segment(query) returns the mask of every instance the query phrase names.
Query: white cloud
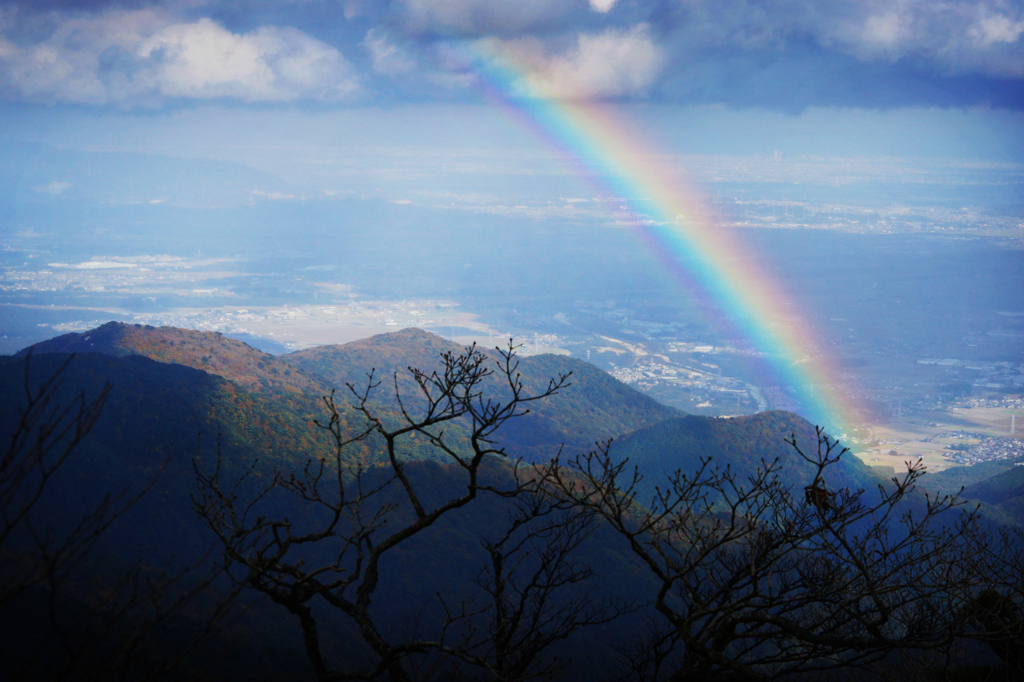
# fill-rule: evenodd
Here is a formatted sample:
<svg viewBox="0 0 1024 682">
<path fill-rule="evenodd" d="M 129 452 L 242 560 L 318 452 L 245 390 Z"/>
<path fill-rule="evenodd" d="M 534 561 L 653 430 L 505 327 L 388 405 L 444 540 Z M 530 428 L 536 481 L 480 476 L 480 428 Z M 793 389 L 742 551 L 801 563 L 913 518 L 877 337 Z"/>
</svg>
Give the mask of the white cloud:
<svg viewBox="0 0 1024 682">
<path fill-rule="evenodd" d="M 249 190 L 255 196 L 261 197 L 268 200 L 278 201 L 296 200 L 300 198 L 293 194 L 286 194 L 278 192 L 265 192 L 258 190 Z"/>
<path fill-rule="evenodd" d="M 1004 43 L 1008 44 L 1017 42 L 1024 31 L 1024 21 L 1014 21 L 1005 15 L 984 16 L 973 26 L 969 29 L 968 33 L 981 48 L 989 48 L 998 43 Z"/>
<path fill-rule="evenodd" d="M 1024 11 L 1020 4 L 997 0 L 903 0 L 899 2 L 872 0 L 839 5 L 821 4 L 808 11 L 804 3 L 793 0 L 779 4 L 786 9 L 775 18 L 782 26 L 788 20 L 802 32 L 813 36 L 821 45 L 852 54 L 862 60 L 883 59 L 893 61 L 909 56 L 921 57 L 946 74 L 979 73 L 1002 76 L 1021 76 L 1024 70 Z"/>
<path fill-rule="evenodd" d="M 54 195 L 58 195 L 62 193 L 67 189 L 71 187 L 71 183 L 63 181 L 59 182 L 57 181 L 53 181 L 47 185 L 32 187 L 33 191 Z"/>
<path fill-rule="evenodd" d="M 607 13 L 613 8 L 617 1 L 618 0 L 589 0 L 589 4 L 593 10 L 599 13 Z"/>
<path fill-rule="evenodd" d="M 407 53 L 391 43 L 385 33 L 376 27 L 368 31 L 364 39 L 363 43 L 370 53 L 375 71 L 387 75 L 395 75 L 413 70 L 416 66 L 416 62 Z"/>
<path fill-rule="evenodd" d="M 193 23 L 170 25 L 136 46 L 136 53 L 140 59 L 152 62 L 149 82 L 161 94 L 173 97 L 204 98 L 228 97 L 251 101 L 286 101 L 302 98 L 335 99 L 351 93 L 358 87 L 344 59 L 337 50 L 293 28 L 263 27 L 247 34 L 233 34 L 206 18 Z"/>
<path fill-rule="evenodd" d="M 866 45 L 877 46 L 883 49 L 887 49 L 904 42 L 910 31 L 909 21 L 896 11 L 890 11 L 883 14 L 871 15 L 865 20 L 862 37 Z"/>
<path fill-rule="evenodd" d="M 246 33 L 233 33 L 206 17 L 190 23 L 176 22 L 168 13 L 152 10 L 110 12 L 90 17 L 58 18 L 49 37 L 35 44 L 18 45 L 0 36 L 0 86 L 14 99 L 51 103 L 117 104 L 124 106 L 158 103 L 169 98 L 231 98 L 246 101 L 289 101 L 299 99 L 335 100 L 348 96 L 360 87 L 351 67 L 339 51 L 293 28 L 268 26 Z"/>
<path fill-rule="evenodd" d="M 889 62 L 886 73 L 907 66 L 913 78 L 929 70 L 934 74 L 1024 77 L 1024 0 L 630 0 L 338 0 L 337 21 L 348 29 L 323 32 L 347 43 L 327 44 L 294 27 L 268 26 L 247 30 L 204 17 L 204 0 L 169 0 L 148 9 L 68 12 L 14 9 L 0 1 L 0 99 L 56 104 L 73 103 L 128 107 L 161 105 L 172 99 L 231 99 L 246 102 L 343 101 L 362 91 L 362 82 L 341 52 L 367 58 L 366 79 L 396 78 L 381 90 L 443 99 L 466 88 L 476 78 L 463 59 L 446 60 L 445 48 L 466 39 L 512 61 L 523 93 L 571 98 L 640 97 L 651 91 L 673 96 L 717 97 L 716 89 L 747 88 L 758 72 L 797 63 L 809 73 L 828 72 L 851 57 L 867 62 Z M 312 21 L 309 14 L 268 12 L 267 16 L 292 16 L 296 22 Z M 355 36 L 346 20 L 358 18 L 362 30 Z M 281 6 L 295 0 L 269 0 Z M 832 91 L 826 83 L 814 91 Z"/>
<path fill-rule="evenodd" d="M 207 18 L 192 24 L 177 24 L 166 27 L 136 46 L 135 53 L 140 59 L 156 62 L 150 73 L 151 80 L 161 92 L 168 95 L 189 97 L 242 96 L 248 99 L 273 99 L 274 75 L 268 62 L 261 58 L 261 48 L 270 47 L 272 51 L 275 46 L 259 44 L 273 41 L 261 40 L 253 35 L 241 36 L 228 32 Z"/>
<path fill-rule="evenodd" d="M 516 71 L 523 73 L 520 83 L 526 93 L 536 96 L 574 99 L 640 95 L 654 80 L 663 62 L 661 53 L 650 37 L 646 25 L 639 25 L 627 30 L 609 30 L 597 35 L 580 34 L 572 48 L 551 54 L 543 42 L 533 37 L 508 41 L 490 40 L 480 42 L 484 48 L 509 61 Z"/>
</svg>

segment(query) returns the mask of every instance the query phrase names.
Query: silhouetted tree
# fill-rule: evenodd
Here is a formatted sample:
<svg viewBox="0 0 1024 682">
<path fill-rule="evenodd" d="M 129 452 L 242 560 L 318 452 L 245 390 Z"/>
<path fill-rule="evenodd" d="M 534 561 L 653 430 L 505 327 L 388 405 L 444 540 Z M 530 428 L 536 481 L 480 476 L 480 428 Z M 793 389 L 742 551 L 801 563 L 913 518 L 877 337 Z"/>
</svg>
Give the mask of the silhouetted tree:
<svg viewBox="0 0 1024 682">
<path fill-rule="evenodd" d="M 459 659 L 483 669 L 489 679 L 506 682 L 553 678 L 567 671 L 570 662 L 546 654 L 552 645 L 587 627 L 609 622 L 635 608 L 620 599 L 595 597 L 593 584 L 567 598 L 566 593 L 596 576 L 591 566 L 574 559 L 574 553 L 594 533 L 598 520 L 589 510 L 580 509 L 553 496 L 541 487 L 516 499 L 503 532 L 480 539 L 490 561 L 477 573 L 474 582 L 488 595 L 482 610 L 486 617 L 486 626 L 468 632 L 459 648 Z M 449 615 L 449 623 L 458 619 Z"/>
<path fill-rule="evenodd" d="M 962 608 L 961 615 L 966 621 L 966 638 L 988 644 L 1001 661 L 1005 679 L 1024 679 L 1024 530 L 1017 528 L 1002 528 L 997 532 L 979 528 L 968 535 L 966 556 L 976 577 L 977 588 L 972 599 Z"/>
<path fill-rule="evenodd" d="M 779 478 L 780 462 L 762 462 L 757 471 L 741 473 L 714 467 L 707 458 L 694 473 L 677 472 L 648 500 L 638 500 L 642 474 L 610 456 L 608 444 L 553 468 L 549 476 L 565 499 L 600 516 L 621 536 L 655 579 L 654 605 L 664 624 L 626 655 L 633 657 L 619 678 L 691 680 L 712 679 L 772 679 L 868 669 L 896 653 L 937 651 L 970 634 L 967 623 L 976 621 L 975 635 L 1001 641 L 1020 632 L 1019 612 L 1002 601 L 989 607 L 981 592 L 987 566 L 972 556 L 970 540 L 980 538 L 977 511 L 965 511 L 957 495 L 909 499 L 924 470 L 919 461 L 871 498 L 862 491 L 826 490 L 823 477 L 846 451 L 819 429 L 817 454 L 806 455 L 793 439 L 789 443 L 816 471 L 810 484 L 798 495 Z M 1020 591 L 1019 550 L 1008 542 L 1003 555 L 991 559 L 1003 567 L 1005 594 L 1013 583 Z M 956 525 L 940 523 L 958 512 L 964 512 Z"/>
<path fill-rule="evenodd" d="M 584 626 L 605 621 L 619 613 L 620 604 L 588 605 L 586 595 L 556 603 L 552 593 L 588 579 L 593 573 L 568 556 L 590 534 L 592 515 L 543 495 L 544 469 L 508 462 L 509 454 L 493 440 L 504 424 L 528 413 L 528 405 L 568 387 L 569 374 L 551 379 L 544 391 L 528 396 L 521 380 L 512 342 L 494 358 L 471 347 L 461 354 L 442 353 L 440 370 L 430 373 L 410 368 L 416 396 L 401 394 L 398 373 L 392 378 L 399 414 L 387 414 L 370 399 L 379 384 L 371 373 L 365 387 L 348 386 L 351 404 L 336 403 L 335 393 L 323 398 L 330 419 L 319 425 L 330 432 L 334 445 L 332 456 L 309 462 L 301 474 L 276 473 L 267 484 L 253 483 L 249 496 L 242 493 L 256 470 L 230 481 L 220 456 L 212 467 L 195 461 L 198 488 L 193 507 L 219 539 L 242 584 L 269 596 L 294 616 L 302 632 L 306 652 L 318 680 L 411 679 L 429 661 L 435 671 L 446 661 L 455 665 L 453 675 L 466 666 L 499 680 L 523 680 L 560 670 L 559 662 L 540 657 L 546 648 Z M 394 635 L 394 625 L 370 607 L 382 587 L 381 566 L 389 555 L 451 513 L 475 502 L 483 495 L 520 501 L 506 531 L 482 542 L 490 562 L 476 577 L 487 598 L 482 604 L 463 599 L 452 605 L 442 600 L 440 624 L 427 634 Z M 367 653 L 367 662 L 331 663 L 322 643 L 317 610 L 325 606 L 348 619 Z M 402 449 L 418 438 L 462 476 L 454 492 L 418 482 Z M 384 463 L 367 463 L 347 451 L 366 444 L 380 446 Z M 296 505 L 292 517 L 283 515 L 271 496 L 281 494 Z M 349 432 L 345 414 L 357 414 L 363 424 Z"/>
<path fill-rule="evenodd" d="M 410 679 L 450 676 L 512 681 L 556 676 L 567 670 L 550 648 L 585 627 L 609 621 L 632 607 L 609 600 L 590 601 L 593 571 L 573 554 L 598 526 L 619 535 L 652 580 L 651 605 L 656 616 L 632 643 L 623 637 L 618 647 L 626 662 L 610 676 L 620 680 L 693 680 L 876 675 L 913 668 L 950 670 L 964 661 L 963 646 L 973 641 L 990 644 L 1010 668 L 1018 664 L 1022 586 L 1020 537 L 1007 533 L 994 542 L 958 495 L 920 496 L 914 489 L 925 470 L 919 462 L 872 493 L 826 486 L 826 475 L 847 451 L 818 429 L 817 453 L 805 454 L 794 439 L 787 441 L 812 470 L 806 486 L 786 485 L 778 459 L 742 473 L 703 460 L 695 473 L 676 472 L 650 499 L 639 500 L 642 473 L 611 457 L 608 443 L 583 456 L 525 467 L 494 442 L 500 427 L 528 412 L 527 406 L 568 386 L 568 375 L 556 377 L 536 396 L 524 393 L 511 343 L 492 369 L 475 346 L 460 355 L 444 354 L 439 372 L 410 369 L 416 396 L 402 395 L 397 372 L 393 378 L 397 415 L 370 400 L 379 385 L 372 372 L 365 387 L 349 386 L 350 404 L 324 396 L 334 451 L 296 473 L 277 472 L 263 482 L 256 464 L 242 476 L 228 475 L 221 456 L 209 467 L 196 459 L 195 511 L 221 542 L 239 584 L 265 594 L 292 614 L 303 636 L 306 653 L 318 680 Z M 382 572 L 387 560 L 447 516 L 484 498 L 510 501 L 512 511 L 504 525 L 482 535 L 485 562 L 474 580 L 484 599 L 438 597 L 439 609 L 428 627 L 397 632 L 395 621 L 370 605 L 392 586 Z M 425 442 L 462 477 L 456 487 L 422 479 L 423 469 L 404 455 Z M 340 617 L 352 628 L 366 655 L 338 659 L 322 641 L 321 623 Z M 496 397 L 495 378 L 505 393 Z"/>
</svg>

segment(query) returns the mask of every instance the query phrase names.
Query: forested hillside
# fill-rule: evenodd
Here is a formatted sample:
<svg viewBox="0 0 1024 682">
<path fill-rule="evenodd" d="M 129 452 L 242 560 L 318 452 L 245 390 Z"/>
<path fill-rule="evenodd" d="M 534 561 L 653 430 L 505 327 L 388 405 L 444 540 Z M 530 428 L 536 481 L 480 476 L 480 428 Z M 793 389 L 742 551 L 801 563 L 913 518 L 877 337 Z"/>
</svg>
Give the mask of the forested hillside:
<svg viewBox="0 0 1024 682">
<path fill-rule="evenodd" d="M 663 679 L 736 673 L 751 679 L 824 675 L 840 662 L 867 672 L 887 656 L 926 657 L 931 643 L 1002 643 L 1016 631 L 978 620 L 974 597 L 980 579 L 1014 605 L 1021 596 L 1013 545 L 1002 545 L 969 519 L 957 527 L 958 512 L 913 490 L 922 472 L 912 472 L 905 484 L 888 483 L 796 415 L 778 411 L 728 419 L 684 415 L 656 403 L 585 363 L 568 358 L 465 350 L 417 329 L 276 358 L 216 334 L 109 324 L 91 332 L 60 337 L 0 361 L 0 430 L 12 436 L 4 470 L 0 616 L 31 624 L 0 644 L 12 678 L 47 679 L 112 676 L 147 679 L 154 660 L 194 675 L 212 665 L 217 677 L 284 679 Z M 997 506 L 1020 498 L 1016 469 L 972 487 L 970 493 Z M 327 388 L 348 383 L 365 388 L 369 373 L 382 382 L 368 394 Z M 956 609 L 920 615 L 941 600 L 960 603 Z M 994 644 L 989 662 L 1017 663 Z M 406 413 L 395 396 L 395 372 Z"/>
<path fill-rule="evenodd" d="M 525 457 L 541 461 L 549 457 L 563 444 L 571 451 L 591 449 L 596 441 L 614 437 L 682 414 L 625 385 L 599 369 L 582 361 L 555 355 L 516 358 L 526 391 L 536 394 L 544 390 L 550 378 L 571 373 L 570 388 L 530 406 L 530 413 L 505 425 L 501 434 L 502 441 Z M 432 372 L 440 367 L 442 352 L 461 353 L 463 347 L 432 334 L 412 328 L 343 345 L 318 347 L 285 355 L 283 360 L 327 385 L 343 390 L 346 384 L 363 387 L 370 371 L 375 370 L 374 378 L 383 382 L 378 396 L 388 405 L 394 406 L 393 379 L 397 371 L 400 394 L 414 401 L 419 392 L 407 371 L 410 366 Z M 503 387 L 493 377 L 485 387 L 499 395 Z M 484 349 L 495 362 L 500 357 L 492 350 Z"/>
</svg>

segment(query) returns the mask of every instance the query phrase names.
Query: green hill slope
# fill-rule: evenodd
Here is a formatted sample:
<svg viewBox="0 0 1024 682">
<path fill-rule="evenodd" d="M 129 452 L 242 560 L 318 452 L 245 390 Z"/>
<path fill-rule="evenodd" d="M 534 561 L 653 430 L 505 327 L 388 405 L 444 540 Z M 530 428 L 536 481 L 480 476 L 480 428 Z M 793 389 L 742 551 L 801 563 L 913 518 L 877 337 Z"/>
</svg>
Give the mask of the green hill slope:
<svg viewBox="0 0 1024 682">
<path fill-rule="evenodd" d="M 162 467 L 163 471 L 147 494 L 107 532 L 97 549 L 105 567 L 117 568 L 141 562 L 148 566 L 184 566 L 199 560 L 214 540 L 193 512 L 191 496 L 197 491 L 192 466 L 198 433 L 204 434 L 200 457 L 210 464 L 219 433 L 226 477 L 229 482 L 256 463 L 249 485 L 238 490 L 243 500 L 271 482 L 275 468 L 293 472 L 307 459 L 331 451 L 323 435 L 296 406 L 304 406 L 310 413 L 318 407 L 313 395 L 285 401 L 278 395 L 248 392 L 221 377 L 209 373 L 132 354 L 117 357 L 102 353 L 85 353 L 74 358 L 64 375 L 57 401 L 68 405 L 81 390 L 88 396 L 98 395 L 108 381 L 114 386 L 99 421 L 51 483 L 39 505 L 40 521 L 60 532 L 109 493 L 143 490 Z M 385 586 L 374 600 L 399 630 L 427 614 L 437 617 L 437 594 L 445 594 L 454 603 L 478 596 L 473 581 L 485 559 L 480 546 L 481 535 L 494 535 L 508 516 L 510 502 L 489 496 L 486 503 L 461 510 L 396 553 L 381 567 Z M 274 605 L 248 609 L 243 626 L 249 644 L 302 648 L 296 628 Z M 410 462 L 406 474 L 425 490 L 422 499 L 429 506 L 464 487 L 465 474 L 457 467 L 427 460 Z M 23 404 L 25 358 L 0 357 L 0 435 L 13 433 Z M 260 511 L 303 521 L 313 518 L 308 508 L 283 500 L 280 494 L 268 496 Z M 65 354 L 41 353 L 31 356 L 30 385 L 46 379 L 68 358 Z M 624 547 L 587 549 L 603 573 L 614 575 L 614 567 L 632 562 Z M 381 503 L 395 504 L 396 523 L 411 512 L 400 488 L 393 486 L 381 492 Z M 337 622 L 336 656 L 362 656 L 352 645 L 351 630 Z M 337 545 L 312 548 L 307 559 L 336 561 Z M 380 483 L 385 472 L 370 465 L 366 481 Z M 507 476 L 508 464 L 495 460 L 491 476 Z M 620 593 L 613 582 L 601 587 L 598 593 Z M 615 630 L 609 628 L 603 636 L 614 642 Z M 614 540 L 606 536 L 598 545 Z M 366 458 L 381 454 L 375 449 Z"/>
<path fill-rule="evenodd" d="M 1024 497 L 1024 466 L 1017 466 L 984 480 L 966 487 L 963 494 L 972 499 L 977 499 L 989 504 L 998 505 L 1016 498 Z"/>
<path fill-rule="evenodd" d="M 158 328 L 112 322 L 90 331 L 63 335 L 30 347 L 33 353 L 102 353 L 116 357 L 139 355 L 161 362 L 193 368 L 228 380 L 245 393 L 272 396 L 285 403 L 280 409 L 320 417 L 325 413 L 315 399 L 337 388 L 339 400 L 349 401 L 352 397 L 345 384 L 364 389 L 371 370 L 381 385 L 372 393 L 372 401 L 387 415 L 398 409 L 394 396 L 394 372 L 398 372 L 398 389 L 414 408 L 418 390 L 408 371 L 409 366 L 429 371 L 440 369 L 442 352 L 462 353 L 464 347 L 418 329 L 407 329 L 342 345 L 318 347 L 279 357 L 266 354 L 242 342 L 215 333 L 164 327 Z M 552 398 L 532 404 L 528 415 L 509 423 L 502 433 L 500 443 L 508 447 L 510 454 L 537 461 L 549 458 L 563 445 L 571 452 L 590 449 L 595 441 L 616 437 L 682 413 L 634 390 L 588 363 L 560 356 L 546 355 L 520 358 L 519 370 L 527 393 L 542 393 L 551 377 L 572 372 L 571 386 Z M 507 389 L 494 376 L 486 388 L 495 399 L 507 400 Z M 488 354 L 497 362 L 499 355 L 492 351 Z"/>
<path fill-rule="evenodd" d="M 938 472 L 930 473 L 923 480 L 922 484 L 931 491 L 955 492 L 961 488 L 973 485 L 1012 469 L 1014 464 L 1007 460 L 994 460 L 967 466 L 954 466 Z"/>
<path fill-rule="evenodd" d="M 563 443 L 570 452 L 593 448 L 595 441 L 615 437 L 682 414 L 627 386 L 590 364 L 562 356 L 542 355 L 519 358 L 519 370 L 527 394 L 537 394 L 546 389 L 549 378 L 572 372 L 571 386 L 548 399 L 530 405 L 530 414 L 509 423 L 501 433 L 501 442 L 520 455 L 537 461 L 550 457 Z M 374 395 L 387 405 L 396 406 L 392 398 L 394 372 L 399 371 L 398 387 L 403 396 L 415 396 L 418 390 L 406 372 L 409 366 L 429 371 L 440 368 L 439 354 L 443 352 L 461 353 L 464 347 L 422 330 L 411 328 L 342 345 L 317 347 L 283 356 L 283 360 L 299 370 L 342 392 L 349 382 L 358 388 L 365 387 L 369 371 L 375 370 L 374 378 L 383 382 Z M 486 387 L 500 400 L 503 388 L 495 375 Z M 491 350 L 488 354 L 497 362 L 499 355 Z"/>
<path fill-rule="evenodd" d="M 1024 465 L 1016 466 L 1014 461 L 1004 459 L 984 462 L 968 466 L 956 466 L 934 474 L 930 473 L 922 479 L 922 486 L 933 493 L 955 493 L 963 488 L 961 497 L 975 504 L 981 504 L 983 515 L 997 523 L 1024 526 Z"/>
</svg>

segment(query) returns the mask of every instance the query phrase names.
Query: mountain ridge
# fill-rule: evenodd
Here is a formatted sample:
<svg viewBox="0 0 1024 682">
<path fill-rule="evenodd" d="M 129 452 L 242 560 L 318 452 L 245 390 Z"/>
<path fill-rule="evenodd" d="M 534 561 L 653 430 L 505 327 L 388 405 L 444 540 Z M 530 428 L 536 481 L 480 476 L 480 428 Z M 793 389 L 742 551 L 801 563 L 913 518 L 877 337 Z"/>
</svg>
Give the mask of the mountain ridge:
<svg viewBox="0 0 1024 682">
<path fill-rule="evenodd" d="M 503 442 L 531 440 L 537 442 L 525 452 L 534 462 L 549 457 L 562 445 L 571 450 L 590 449 L 598 441 L 614 437 L 685 413 L 668 406 L 620 382 L 607 373 L 584 361 L 563 356 L 546 354 L 516 358 L 516 371 L 522 382 L 525 395 L 537 395 L 546 389 L 550 378 L 570 374 L 569 386 L 546 400 L 528 405 L 529 414 L 507 423 L 500 434 Z M 398 372 L 398 387 L 404 396 L 416 395 L 418 389 L 405 370 L 412 367 L 428 372 L 440 369 L 439 353 L 461 354 L 465 347 L 415 327 L 344 344 L 316 347 L 281 356 L 284 361 L 340 391 L 349 383 L 356 389 L 365 387 L 370 369 L 386 391 L 393 391 L 394 373 Z M 498 393 L 504 380 L 499 369 L 483 387 Z M 499 365 L 502 359 L 497 349 L 477 349 Z"/>
<path fill-rule="evenodd" d="M 65 334 L 25 348 L 14 357 L 48 353 L 100 353 L 115 357 L 140 356 L 162 363 L 180 365 L 221 377 L 241 391 L 241 395 L 264 395 L 285 401 L 279 409 L 310 422 L 326 415 L 320 398 L 336 391 L 339 407 L 348 414 L 347 423 L 356 424 L 360 419 L 348 405 L 355 399 L 345 384 L 364 391 L 371 373 L 378 384 L 368 399 L 386 419 L 397 419 L 399 408 L 395 393 L 396 384 L 408 408 L 417 409 L 423 399 L 409 369 L 416 368 L 428 373 L 442 369 L 441 354 L 459 355 L 467 348 L 414 327 L 345 344 L 318 347 L 283 356 L 273 356 L 220 333 L 110 322 L 87 332 Z M 528 403 L 528 413 L 508 422 L 499 435 L 498 445 L 508 448 L 511 455 L 536 462 L 545 461 L 564 448 L 574 452 L 591 448 L 596 443 L 682 413 L 630 388 L 599 369 L 580 360 L 551 355 L 515 358 L 514 376 L 521 382 L 524 395 L 543 394 L 551 377 L 570 374 L 569 385 L 547 400 Z M 487 396 L 500 401 L 509 399 L 509 386 L 498 366 L 502 358 L 497 350 L 476 349 L 493 372 L 481 385 Z M 450 434 L 456 437 L 465 426 L 454 422 Z M 429 456 L 425 441 L 417 444 L 416 452 Z M 277 405 L 272 400 L 257 410 Z"/>
<path fill-rule="evenodd" d="M 280 457 L 290 441 L 266 430 L 283 423 L 288 434 L 299 433 L 301 457 L 313 456 L 318 435 L 312 421 L 325 415 L 320 398 L 337 388 L 343 403 L 348 397 L 347 382 L 364 389 L 370 370 L 381 384 L 370 396 L 383 412 L 397 417 L 393 374 L 398 371 L 398 387 L 407 397 L 417 389 L 407 370 L 412 366 L 428 372 L 441 368 L 440 353 L 462 354 L 465 347 L 414 327 L 343 344 L 322 346 L 276 357 L 220 333 L 110 322 L 90 331 L 61 335 L 21 350 L 13 357 L 47 353 L 100 353 L 114 357 L 141 356 L 157 362 L 190 368 L 227 381 L 218 391 L 220 411 L 235 414 L 236 432 L 249 434 L 243 440 L 252 443 L 258 428 Z M 529 414 L 505 424 L 497 444 L 506 446 L 511 455 L 542 463 L 560 450 L 570 455 L 594 449 L 596 443 L 614 438 L 612 453 L 642 464 L 649 482 L 681 468 L 697 469 L 701 456 L 715 456 L 718 463 L 749 468 L 759 466 L 761 457 L 778 458 L 794 473 L 806 468 L 780 436 L 797 435 L 800 444 L 815 447 L 813 427 L 792 413 L 766 412 L 724 420 L 689 415 L 661 404 L 581 360 L 551 354 L 515 358 L 526 394 L 542 392 L 549 377 L 571 373 L 570 386 L 544 401 L 531 404 Z M 962 498 L 983 503 L 983 510 L 995 520 L 1024 525 L 1024 467 L 981 472 L 952 470 L 926 476 L 921 483 L 922 490 L 953 492 L 966 485 Z M 886 480 L 849 455 L 833 473 L 838 487 L 871 488 Z M 430 454 L 422 442 L 408 454 L 414 458 Z M 477 349 L 493 362 L 501 359 L 495 349 Z M 342 405 L 350 421 L 358 418 Z"/>
<path fill-rule="evenodd" d="M 33 345 L 17 353 L 14 357 L 22 357 L 28 353 L 75 353 L 98 352 L 119 357 L 127 355 L 141 355 L 159 362 L 182 365 L 222 377 L 252 392 L 266 391 L 322 394 L 330 389 L 306 375 L 294 372 L 292 367 L 278 358 L 219 332 L 207 332 L 177 328 L 109 322 L 86 332 L 65 334 Z"/>
</svg>

